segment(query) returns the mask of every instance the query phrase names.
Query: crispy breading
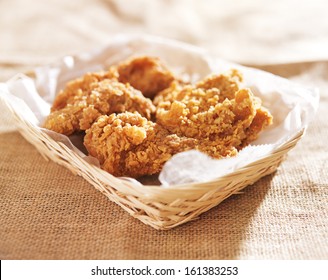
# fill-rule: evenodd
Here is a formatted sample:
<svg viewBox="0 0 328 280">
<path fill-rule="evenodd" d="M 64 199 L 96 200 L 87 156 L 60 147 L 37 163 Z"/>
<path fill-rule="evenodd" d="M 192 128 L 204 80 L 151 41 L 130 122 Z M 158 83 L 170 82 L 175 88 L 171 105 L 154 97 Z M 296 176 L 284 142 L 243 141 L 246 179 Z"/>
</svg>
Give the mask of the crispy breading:
<svg viewBox="0 0 328 280">
<path fill-rule="evenodd" d="M 165 65 L 156 57 L 143 56 L 141 57 L 137 57 L 126 61 L 119 64 L 116 68 L 118 75 L 118 80 L 123 83 L 129 83 L 135 88 L 141 91 L 144 96 L 152 99 L 156 94 L 170 86 L 171 82 L 175 80 L 173 73 L 169 71 Z"/>
<path fill-rule="evenodd" d="M 54 100 L 51 108 L 51 112 L 56 111 L 65 107 L 69 104 L 71 104 L 75 102 L 78 96 L 84 95 L 89 92 L 96 87 L 97 83 L 105 79 L 117 80 L 118 76 L 117 72 L 112 69 L 110 71 L 94 72 L 87 73 L 80 77 L 70 81 L 66 84 L 65 88 L 58 93 Z"/>
<path fill-rule="evenodd" d="M 86 74 L 82 77 L 69 82 L 64 89 L 59 92 L 54 101 L 51 109 L 51 113 L 46 120 L 44 126 L 46 128 L 63 134 L 70 135 L 76 131 L 85 130 L 100 116 L 104 114 L 118 113 L 128 111 L 137 111 L 142 115 L 149 119 L 154 112 L 155 108 L 149 99 L 144 97 L 153 97 L 159 92 L 170 86 L 171 82 L 175 80 L 174 76 L 158 58 L 143 56 L 127 60 L 113 66 L 107 71 Z"/>
<path fill-rule="evenodd" d="M 125 176 L 138 177 L 148 174 L 148 175 L 158 173 L 166 161 L 170 159 L 173 154 L 196 147 L 197 140 L 184 137 L 179 137 L 170 133 L 165 129 L 153 122 L 149 121 L 138 113 L 125 112 L 120 114 L 100 117 L 86 132 L 84 143 L 90 155 L 96 157 L 99 161 L 103 169 L 116 176 Z"/>
<path fill-rule="evenodd" d="M 201 139 L 209 139 L 215 143 L 219 143 L 239 149 L 257 138 L 259 132 L 272 122 L 272 117 L 268 111 L 261 106 L 261 101 L 247 88 L 239 89 L 239 83 L 242 79 L 240 73 L 236 71 L 232 71 L 227 75 L 213 75 L 208 77 L 194 85 L 182 86 L 175 84 L 158 95 L 154 101 L 157 106 L 156 115 L 156 122 L 177 135 Z"/>
<path fill-rule="evenodd" d="M 157 94 L 153 101 L 153 102 L 157 107 L 160 103 L 165 106 L 165 103 L 162 103 L 167 101 L 171 102 L 185 96 L 185 90 L 196 89 L 208 90 L 213 89 L 217 91 L 216 96 L 221 103 L 225 98 L 233 99 L 235 94 L 240 88 L 240 84 L 243 80 L 242 73 L 235 69 L 232 69 L 226 73 L 218 74 L 212 74 L 206 77 L 194 85 L 185 85 L 187 86 L 184 91 L 184 85 L 180 80 L 176 79 L 165 89 Z"/>
<path fill-rule="evenodd" d="M 81 130 L 85 130 L 84 144 L 90 155 L 98 159 L 102 168 L 115 176 L 128 176 L 137 178 L 146 175 L 158 174 L 165 163 L 174 155 L 180 152 L 196 149 L 216 159 L 238 155 L 238 151 L 256 139 L 261 131 L 272 123 L 272 117 L 269 111 L 261 105 L 261 100 L 255 96 L 250 89 L 240 87 L 243 77 L 239 71 L 233 69 L 226 73 L 215 75 L 211 75 L 193 85 L 184 83 L 175 77 L 158 58 L 145 56 L 130 59 L 111 67 L 107 72 L 89 73 L 78 79 L 71 81 L 57 96 L 44 126 L 49 129 L 68 135 Z"/>
<path fill-rule="evenodd" d="M 127 113 L 114 114 L 107 116 L 102 116 L 87 130 L 84 139 L 84 144 L 90 155 L 98 159 L 103 169 L 116 176 L 124 176 L 137 177 L 159 173 L 164 165 L 173 155 L 183 151 L 194 149 L 204 152 L 215 158 L 219 158 L 236 155 L 237 151 L 233 146 L 227 146 L 214 142 L 207 139 L 201 140 L 185 137 L 180 137 L 175 134 L 171 134 L 168 130 L 157 124 L 144 118 L 138 113 Z"/>
<path fill-rule="evenodd" d="M 240 84 L 243 80 L 243 77 L 241 72 L 236 69 L 232 69 L 227 72 L 228 73 L 216 74 L 212 74 L 206 77 L 202 80 L 197 83 L 194 87 L 204 89 L 202 90 L 218 89 L 220 93 L 219 96 L 219 102 L 223 102 L 222 101 L 227 98 L 230 99 L 234 99 L 235 94 L 240 88 Z"/>
<path fill-rule="evenodd" d="M 167 88 L 161 91 L 155 96 L 153 100 L 153 104 L 156 106 L 160 106 L 158 105 L 161 104 L 160 107 L 165 107 L 166 104 L 170 105 L 170 102 L 174 101 L 179 92 L 183 89 L 184 84 L 177 80 L 175 80 L 171 82 L 171 84 Z"/>
<path fill-rule="evenodd" d="M 76 131 L 84 130 L 88 129 L 95 120 L 100 116 L 106 114 L 125 112 L 126 111 L 137 112 L 149 119 L 154 112 L 155 108 L 150 99 L 144 97 L 141 92 L 135 89 L 128 84 L 124 84 L 111 79 L 104 79 L 99 81 L 94 74 L 87 74 L 82 78 L 78 79 L 69 83 L 66 89 L 60 92 L 55 101 L 51 113 L 45 121 L 44 127 L 62 134 L 69 135 Z"/>
</svg>

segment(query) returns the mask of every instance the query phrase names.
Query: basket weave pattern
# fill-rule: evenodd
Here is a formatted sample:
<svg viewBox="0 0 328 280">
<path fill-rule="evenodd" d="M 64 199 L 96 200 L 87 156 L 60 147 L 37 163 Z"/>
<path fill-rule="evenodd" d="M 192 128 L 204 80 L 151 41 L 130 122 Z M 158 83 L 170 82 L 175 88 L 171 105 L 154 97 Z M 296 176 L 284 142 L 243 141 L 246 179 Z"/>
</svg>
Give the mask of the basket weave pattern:
<svg viewBox="0 0 328 280">
<path fill-rule="evenodd" d="M 152 186 L 136 185 L 131 182 L 119 179 L 99 168 L 87 162 L 64 144 L 53 139 L 39 127 L 24 119 L 22 113 L 16 111 L 9 102 L 4 101 L 7 106 L 12 112 L 17 126 L 23 137 L 35 147 L 46 160 L 49 159 L 65 167 L 75 174 L 81 176 L 110 199 L 119 205 L 131 215 L 146 224 L 151 226 L 156 229 L 163 230 L 172 228 L 196 218 L 202 213 L 212 208 L 230 196 L 238 193 L 245 187 L 254 183 L 262 177 L 274 172 L 285 157 L 288 151 L 293 148 L 302 136 L 304 131 L 300 131 L 295 137 L 291 139 L 269 155 L 238 170 L 232 173 L 209 182 L 203 183 L 193 183 L 165 188 L 158 186 Z"/>
</svg>

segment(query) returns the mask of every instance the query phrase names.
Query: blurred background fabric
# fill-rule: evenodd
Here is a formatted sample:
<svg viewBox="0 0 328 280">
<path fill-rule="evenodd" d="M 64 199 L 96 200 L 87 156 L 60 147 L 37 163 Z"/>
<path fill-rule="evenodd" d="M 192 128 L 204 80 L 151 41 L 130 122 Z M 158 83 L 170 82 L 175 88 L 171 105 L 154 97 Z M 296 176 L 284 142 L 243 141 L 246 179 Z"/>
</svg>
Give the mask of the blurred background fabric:
<svg viewBox="0 0 328 280">
<path fill-rule="evenodd" d="M 275 173 L 262 179 L 246 189 L 242 194 L 231 197 L 196 220 L 169 231 L 156 231 L 131 217 L 118 206 L 108 200 L 85 181 L 54 163 L 45 161 L 31 145 L 25 141 L 12 124 L 12 117 L 6 108 L 0 103 L 0 259 L 328 259 L 328 156 L 327 141 L 328 117 L 326 112 L 328 104 L 328 23 L 326 1 L 320 0 L 303 1 L 287 0 L 268 1 L 254 0 L 239 1 L 207 0 L 200 1 L 192 0 L 73 0 L 69 1 L 59 0 L 0 0 L 0 82 L 4 82 L 17 73 L 33 70 L 37 66 L 50 64 L 64 56 L 94 50 L 108 44 L 116 34 L 150 34 L 174 39 L 201 47 L 218 57 L 265 70 L 290 79 L 305 86 L 318 87 L 321 95 L 321 103 L 315 120 L 310 126 L 304 137 Z"/>
<path fill-rule="evenodd" d="M 324 0 L 299 1 L 293 0 L 264 1 L 258 0 L 233 1 L 213 0 L 198 1 L 194 0 L 157 0 L 153 1 L 145 0 L 132 1 L 128 0 L 78 0 L 66 1 L 50 0 L 46 2 L 39 0 L 30 1 L 22 0 L 0 0 L 1 15 L 0 52 L 0 61 L 4 63 L 26 65 L 50 62 L 59 57 L 67 54 L 90 50 L 107 43 L 113 34 L 122 33 L 144 33 L 162 36 L 180 40 L 206 48 L 212 53 L 229 60 L 247 64 L 280 63 L 328 59 L 328 23 Z"/>
</svg>

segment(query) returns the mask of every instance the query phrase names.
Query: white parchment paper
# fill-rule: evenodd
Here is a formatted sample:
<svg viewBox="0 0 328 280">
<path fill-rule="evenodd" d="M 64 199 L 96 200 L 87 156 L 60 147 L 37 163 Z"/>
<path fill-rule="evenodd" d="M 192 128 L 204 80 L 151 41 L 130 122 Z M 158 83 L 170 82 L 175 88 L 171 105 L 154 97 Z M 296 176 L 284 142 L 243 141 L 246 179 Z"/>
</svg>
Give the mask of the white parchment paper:
<svg viewBox="0 0 328 280">
<path fill-rule="evenodd" d="M 258 70 L 246 67 L 212 57 L 204 50 L 178 42 L 156 37 L 142 36 L 116 36 L 106 47 L 80 55 L 63 57 L 58 63 L 48 66 L 35 69 L 35 78 L 31 79 L 20 73 L 4 84 L 0 84 L 1 97 L 6 99 L 16 111 L 20 112 L 24 117 L 36 126 L 41 126 L 49 113 L 51 104 L 57 92 L 65 86 L 66 82 L 82 75 L 87 72 L 102 70 L 131 56 L 144 55 L 151 55 L 158 56 L 178 75 L 183 76 L 193 82 L 211 73 L 219 73 L 234 68 L 238 69 L 244 74 L 244 86 L 251 88 L 255 95 L 261 98 L 264 106 L 268 108 L 274 117 L 273 125 L 261 133 L 258 139 L 239 153 L 236 157 L 218 160 L 213 159 L 195 150 L 181 153 L 174 156 L 165 165 L 159 176 L 159 180 L 163 187 L 169 187 L 177 184 L 208 181 L 230 173 L 250 163 L 268 155 L 299 132 L 306 128 L 315 115 L 319 104 L 319 94 L 317 89 L 303 87 L 277 76 Z M 50 135 L 63 142 L 76 151 L 77 146 L 80 156 L 94 165 L 95 161 L 83 154 L 83 147 L 77 143 L 73 146 L 70 140 L 65 136 L 51 132 Z"/>
</svg>

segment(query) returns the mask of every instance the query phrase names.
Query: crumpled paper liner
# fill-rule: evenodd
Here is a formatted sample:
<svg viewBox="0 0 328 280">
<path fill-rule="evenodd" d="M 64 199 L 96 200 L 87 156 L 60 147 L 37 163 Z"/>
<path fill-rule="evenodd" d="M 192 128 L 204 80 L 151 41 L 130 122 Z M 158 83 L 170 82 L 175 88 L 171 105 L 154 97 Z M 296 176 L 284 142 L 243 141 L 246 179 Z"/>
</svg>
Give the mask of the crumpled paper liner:
<svg viewBox="0 0 328 280">
<path fill-rule="evenodd" d="M 241 151 L 235 157 L 217 160 L 195 150 L 183 152 L 172 157 L 164 166 L 158 178 L 163 187 L 170 187 L 178 184 L 204 182 L 226 175 L 244 166 L 268 155 L 299 132 L 307 127 L 313 119 L 319 104 L 319 94 L 317 89 L 303 87 L 275 75 L 222 60 L 211 56 L 203 50 L 183 43 L 156 37 L 142 36 L 117 36 L 105 47 L 91 52 L 73 56 L 65 56 L 56 64 L 35 69 L 35 78 L 31 79 L 20 73 L 4 84 L 0 84 L 0 89 L 2 97 L 6 98 L 15 109 L 23 113 L 25 118 L 37 126 L 41 126 L 50 111 L 51 104 L 57 92 L 70 80 L 80 76 L 87 72 L 105 69 L 131 56 L 144 55 L 158 56 L 179 76 L 194 82 L 211 73 L 220 73 L 233 68 L 239 69 L 243 73 L 244 79 L 244 87 L 249 87 L 255 95 L 261 98 L 264 106 L 269 109 L 274 119 L 274 124 L 261 133 L 258 139 Z M 95 159 L 87 156 L 80 137 L 73 136 L 69 138 L 63 135 L 43 129 L 53 138 L 64 143 L 91 164 L 99 165 Z M 123 178 L 139 184 L 141 183 L 130 178 Z"/>
</svg>

